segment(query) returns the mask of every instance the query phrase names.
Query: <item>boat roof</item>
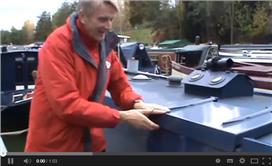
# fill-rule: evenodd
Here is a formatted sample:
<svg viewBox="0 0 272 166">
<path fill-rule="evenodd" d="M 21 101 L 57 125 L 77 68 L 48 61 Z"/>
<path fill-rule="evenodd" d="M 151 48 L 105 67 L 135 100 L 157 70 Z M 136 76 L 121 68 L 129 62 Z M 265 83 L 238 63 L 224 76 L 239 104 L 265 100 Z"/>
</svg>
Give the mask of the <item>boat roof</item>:
<svg viewBox="0 0 272 166">
<path fill-rule="evenodd" d="M 189 44 L 192 44 L 188 41 L 183 39 L 179 39 L 177 40 L 166 40 L 159 43 L 158 46 L 159 47 L 172 48 L 183 47 Z"/>
<path fill-rule="evenodd" d="M 197 51 L 201 51 L 206 50 L 206 49 L 211 47 L 211 45 L 204 44 L 201 44 L 197 45 L 187 45 L 181 48 L 179 48 L 175 51 L 178 52 L 182 52 Z"/>
<path fill-rule="evenodd" d="M 253 96 L 236 97 L 226 98 L 220 98 L 215 102 L 209 102 L 197 105 L 193 105 L 179 109 L 175 111 L 171 111 L 164 116 L 159 116 L 153 119 L 156 122 L 165 130 L 167 130 L 175 134 L 186 136 L 200 142 L 225 151 L 231 151 L 241 144 L 242 137 L 256 137 L 264 135 L 272 131 L 267 127 L 272 125 L 272 114 L 267 112 L 268 113 L 228 125 L 223 125 L 223 123 L 231 119 L 244 116 L 256 112 L 261 111 L 267 107 L 271 107 L 272 94 L 264 92 L 256 92 L 255 90 Z M 152 79 L 140 80 L 135 80 L 133 79 L 135 75 L 128 73 L 129 79 L 135 91 L 143 96 L 146 103 L 159 103 L 170 108 L 179 106 L 205 99 L 210 96 L 200 96 L 185 93 L 185 85 L 175 86 L 170 86 L 166 78 L 161 77 L 149 76 Z"/>
<path fill-rule="evenodd" d="M 262 45 L 256 45 L 251 44 L 247 45 L 222 45 L 220 48 L 219 52 L 219 56 L 227 57 L 231 57 L 236 62 L 258 63 L 265 64 L 272 64 L 272 44 Z"/>
<path fill-rule="evenodd" d="M 37 53 L 38 51 L 38 49 L 22 49 L 18 50 L 9 50 L 5 52 L 1 52 L 1 54 L 5 55 L 3 54 L 12 54 L 16 55 L 16 53 L 24 52 L 28 52 L 31 53 L 32 52 Z"/>
<path fill-rule="evenodd" d="M 241 49 L 248 50 L 253 50 L 251 49 L 258 50 L 272 50 L 272 44 L 223 44 L 225 45 L 220 45 L 220 50 L 223 49 L 229 49 L 238 50 L 236 49 L 241 50 Z"/>
</svg>

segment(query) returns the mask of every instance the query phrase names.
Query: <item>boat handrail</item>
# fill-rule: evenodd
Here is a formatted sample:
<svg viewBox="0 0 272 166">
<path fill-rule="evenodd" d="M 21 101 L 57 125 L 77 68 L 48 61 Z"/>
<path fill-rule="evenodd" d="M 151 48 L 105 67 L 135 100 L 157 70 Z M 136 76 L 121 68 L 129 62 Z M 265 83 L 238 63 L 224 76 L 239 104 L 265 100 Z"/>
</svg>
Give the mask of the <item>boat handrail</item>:
<svg viewBox="0 0 272 166">
<path fill-rule="evenodd" d="M 20 103 L 31 100 L 33 98 L 31 97 L 28 98 L 20 100 L 13 102 L 16 104 Z"/>
<path fill-rule="evenodd" d="M 268 96 L 272 96 L 272 90 L 267 89 L 255 88 L 254 89 L 254 94 L 258 94 Z"/>
<path fill-rule="evenodd" d="M 19 135 L 24 133 L 28 131 L 28 128 L 26 129 L 16 131 L 8 132 L 1 132 L 0 135 L 2 136 L 15 135 Z"/>
<path fill-rule="evenodd" d="M 168 76 L 160 75 L 152 73 L 147 72 L 137 71 L 137 73 L 135 72 L 131 72 L 129 71 L 125 68 L 122 69 L 127 73 L 135 74 L 138 75 L 136 74 L 141 74 L 152 77 L 157 78 L 169 79 L 168 78 Z"/>
<path fill-rule="evenodd" d="M 6 105 L 1 105 L 1 110 L 3 110 L 9 106 Z"/>
</svg>

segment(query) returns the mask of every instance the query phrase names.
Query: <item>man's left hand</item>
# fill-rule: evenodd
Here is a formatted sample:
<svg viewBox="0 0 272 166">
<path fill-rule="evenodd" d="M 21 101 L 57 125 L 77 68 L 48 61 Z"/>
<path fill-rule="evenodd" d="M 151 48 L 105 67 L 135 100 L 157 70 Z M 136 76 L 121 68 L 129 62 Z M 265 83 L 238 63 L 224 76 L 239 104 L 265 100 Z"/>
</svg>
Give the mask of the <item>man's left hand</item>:
<svg viewBox="0 0 272 166">
<path fill-rule="evenodd" d="M 168 112 L 170 112 L 169 108 L 168 108 L 164 106 L 153 103 L 146 103 L 142 101 L 139 101 L 135 103 L 134 106 L 135 109 L 139 109 L 144 110 L 142 113 L 147 116 L 149 115 L 160 114 L 164 114 Z"/>
</svg>

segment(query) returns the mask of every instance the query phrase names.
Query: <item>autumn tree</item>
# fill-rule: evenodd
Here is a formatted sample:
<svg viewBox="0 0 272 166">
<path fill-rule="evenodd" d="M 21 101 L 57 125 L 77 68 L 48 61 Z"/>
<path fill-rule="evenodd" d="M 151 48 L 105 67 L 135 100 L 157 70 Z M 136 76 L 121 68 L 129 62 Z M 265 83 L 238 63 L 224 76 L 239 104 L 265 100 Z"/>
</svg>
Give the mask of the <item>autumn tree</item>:
<svg viewBox="0 0 272 166">
<path fill-rule="evenodd" d="M 22 35 L 23 39 L 22 39 L 24 44 L 28 44 L 34 42 L 34 35 L 35 27 L 34 23 L 29 20 L 26 20 L 24 23 L 24 24 L 21 30 Z"/>
<path fill-rule="evenodd" d="M 128 2 L 121 1 L 117 1 L 117 3 L 119 10 L 118 14 L 115 19 L 114 19 L 112 28 L 114 32 L 118 33 L 119 34 L 125 34 L 122 32 L 125 32 L 131 29 L 131 25 L 129 21 L 129 17 L 127 17 L 128 12 L 128 8 L 126 7 L 125 7 L 127 3 Z"/>
</svg>

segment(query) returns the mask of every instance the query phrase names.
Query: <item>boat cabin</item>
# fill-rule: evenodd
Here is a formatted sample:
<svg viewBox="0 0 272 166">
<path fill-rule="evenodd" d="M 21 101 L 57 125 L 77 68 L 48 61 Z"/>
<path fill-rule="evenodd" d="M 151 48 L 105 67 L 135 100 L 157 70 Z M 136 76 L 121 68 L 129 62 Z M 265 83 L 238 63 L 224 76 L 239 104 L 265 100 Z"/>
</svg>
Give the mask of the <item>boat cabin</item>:
<svg viewBox="0 0 272 166">
<path fill-rule="evenodd" d="M 118 49 L 119 55 L 120 58 L 124 68 L 127 68 L 128 66 L 128 61 L 131 60 L 138 60 L 138 68 L 141 72 L 142 71 L 153 73 L 155 69 L 155 67 L 151 61 L 149 56 L 148 55 L 144 44 L 143 43 L 133 42 L 126 42 L 128 43 L 124 43 L 120 44 Z"/>
<path fill-rule="evenodd" d="M 24 89 L 30 89 L 29 85 L 34 85 L 34 81 L 32 75 L 33 70 L 37 70 L 38 60 L 38 51 L 36 50 L 15 50 L 17 51 L 13 51 L 3 52 L 1 54 L 1 91 L 17 90 Z"/>
<path fill-rule="evenodd" d="M 217 56 L 217 46 L 215 45 L 199 44 L 201 45 L 188 45 L 177 50 L 176 51 L 176 62 L 180 64 L 182 64 L 189 67 L 194 67 L 201 66 L 205 61 L 206 60 L 211 58 L 215 56 Z"/>
</svg>

